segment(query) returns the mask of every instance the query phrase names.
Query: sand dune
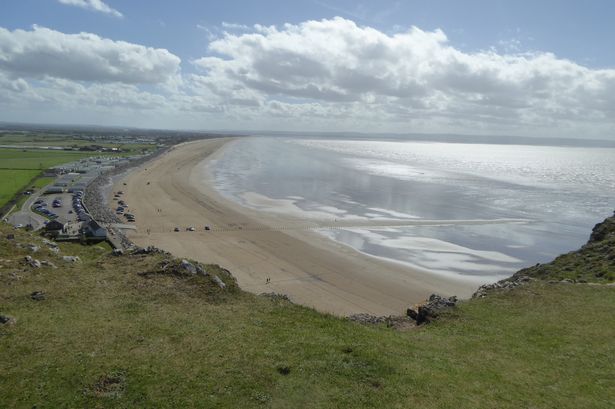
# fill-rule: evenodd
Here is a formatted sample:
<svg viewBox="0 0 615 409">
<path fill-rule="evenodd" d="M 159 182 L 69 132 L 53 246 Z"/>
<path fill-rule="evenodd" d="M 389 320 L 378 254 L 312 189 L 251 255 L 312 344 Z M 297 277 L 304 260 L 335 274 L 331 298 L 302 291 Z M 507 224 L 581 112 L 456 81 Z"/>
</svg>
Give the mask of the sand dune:
<svg viewBox="0 0 615 409">
<path fill-rule="evenodd" d="M 203 262 L 220 264 L 234 274 L 242 288 L 255 293 L 276 292 L 287 294 L 293 301 L 323 311 L 341 315 L 363 312 L 380 315 L 402 313 L 411 304 L 421 301 L 434 292 L 467 296 L 477 287 L 475 283 L 437 275 L 368 256 L 325 238 L 313 230 L 319 227 L 346 227 L 321 220 L 300 220 L 288 215 L 271 214 L 242 207 L 221 197 L 213 188 L 206 175 L 208 163 L 231 138 L 224 138 L 192 142 L 176 146 L 171 151 L 152 162 L 137 169 L 118 182 L 114 190 L 125 190 L 124 198 L 137 220 L 137 231 L 128 234 L 139 245 L 154 245 L 169 251 L 180 257 L 189 257 Z M 196 232 L 184 231 L 187 226 L 195 226 Z M 373 225 L 393 225 L 381 220 Z M 174 227 L 181 227 L 181 232 L 173 232 Z M 210 231 L 204 231 L 205 224 L 211 227 Z M 489 221 L 466 221 L 480 223 Z M 372 222 L 363 222 L 362 227 Z"/>
</svg>

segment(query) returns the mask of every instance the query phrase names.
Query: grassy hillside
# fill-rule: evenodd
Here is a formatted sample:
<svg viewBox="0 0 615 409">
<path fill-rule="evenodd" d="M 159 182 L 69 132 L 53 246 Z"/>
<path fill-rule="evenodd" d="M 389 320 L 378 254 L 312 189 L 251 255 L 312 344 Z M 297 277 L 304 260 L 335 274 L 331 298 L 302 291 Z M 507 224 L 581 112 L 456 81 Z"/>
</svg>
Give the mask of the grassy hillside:
<svg viewBox="0 0 615 409">
<path fill-rule="evenodd" d="M 594 228 L 587 244 L 580 249 L 560 256 L 550 263 L 540 264 L 520 271 L 515 275 L 525 275 L 547 280 L 561 280 L 566 279 L 584 282 L 593 282 L 606 283 L 615 281 L 615 215 L 597 224 Z"/>
<path fill-rule="evenodd" d="M 18 230 L 15 241 L 5 237 L 13 230 L 0 226 L 0 314 L 16 319 L 15 323 L 0 324 L 0 407 L 23 408 L 94 407 L 115 408 L 163 407 L 278 408 L 611 408 L 615 398 L 615 288 L 601 285 L 550 284 L 538 280 L 510 291 L 493 292 L 487 297 L 465 302 L 432 325 L 401 331 L 383 326 L 365 326 L 298 306 L 283 300 L 256 296 L 238 290 L 221 269 L 208 265 L 209 277 L 164 274 L 160 266 L 169 257 L 162 254 L 112 256 L 104 246 L 62 245 L 57 256 L 38 239 Z M 52 261 L 58 268 L 26 266 L 22 260 L 28 254 L 37 259 Z M 210 278 L 217 273 L 230 285 L 223 291 Z M 78 255 L 80 263 L 63 262 L 62 255 Z M 35 254 L 25 247 L 29 242 L 42 246 Z M 33 291 L 43 291 L 45 300 L 32 300 Z"/>
</svg>

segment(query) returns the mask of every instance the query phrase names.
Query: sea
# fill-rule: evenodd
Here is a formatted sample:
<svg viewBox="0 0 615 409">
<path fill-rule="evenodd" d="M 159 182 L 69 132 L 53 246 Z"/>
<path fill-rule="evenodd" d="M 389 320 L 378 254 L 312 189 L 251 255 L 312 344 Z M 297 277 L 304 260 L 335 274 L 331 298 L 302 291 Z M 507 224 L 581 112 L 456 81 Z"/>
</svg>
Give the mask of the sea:
<svg viewBox="0 0 615 409">
<path fill-rule="evenodd" d="M 550 260 L 558 255 L 578 248 L 586 242 L 593 226 L 612 214 L 615 207 L 615 148 L 562 146 L 548 146 L 391 140 L 377 138 L 267 137 L 239 138 L 208 168 L 215 187 L 225 197 L 241 205 L 272 214 L 283 214 L 312 227 L 324 237 L 342 243 L 368 255 L 407 265 L 425 273 L 452 276 L 480 283 L 489 283 L 509 276 L 521 268 Z"/>
</svg>

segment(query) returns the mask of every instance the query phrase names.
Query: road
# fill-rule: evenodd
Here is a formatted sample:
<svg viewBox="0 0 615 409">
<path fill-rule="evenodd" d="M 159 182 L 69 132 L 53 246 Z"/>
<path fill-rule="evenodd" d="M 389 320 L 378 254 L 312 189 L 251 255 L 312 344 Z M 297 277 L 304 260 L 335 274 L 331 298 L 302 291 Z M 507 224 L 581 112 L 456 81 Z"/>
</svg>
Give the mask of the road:
<svg viewBox="0 0 615 409">
<path fill-rule="evenodd" d="M 40 189 L 29 197 L 20 210 L 15 211 L 8 216 L 8 222 L 15 226 L 20 224 L 24 226 L 31 224 L 34 230 L 37 230 L 43 227 L 45 222 L 47 219 L 42 216 L 35 213 L 30 210 L 33 204 L 45 190 L 45 187 Z"/>
</svg>

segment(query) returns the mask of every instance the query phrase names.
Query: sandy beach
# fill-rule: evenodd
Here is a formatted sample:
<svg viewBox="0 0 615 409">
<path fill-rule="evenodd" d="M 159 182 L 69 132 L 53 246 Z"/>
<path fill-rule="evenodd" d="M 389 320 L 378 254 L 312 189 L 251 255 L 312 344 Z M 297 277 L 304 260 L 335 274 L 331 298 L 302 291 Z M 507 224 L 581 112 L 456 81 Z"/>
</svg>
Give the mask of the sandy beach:
<svg viewBox="0 0 615 409">
<path fill-rule="evenodd" d="M 274 292 L 287 294 L 294 302 L 338 315 L 346 315 L 363 312 L 377 315 L 402 314 L 408 306 L 421 301 L 435 292 L 445 295 L 469 296 L 476 288 L 475 283 L 437 275 L 366 255 L 328 239 L 314 231 L 315 226 L 290 216 L 261 212 L 243 207 L 222 197 L 216 192 L 206 174 L 208 162 L 218 157 L 225 144 L 232 143 L 232 138 L 195 141 L 179 145 L 157 159 L 134 170 L 116 183 L 114 191 L 124 190 L 123 198 L 136 218 L 137 230 L 127 233 L 136 244 L 143 246 L 153 245 L 171 252 L 179 257 L 191 258 L 206 263 L 216 263 L 230 270 L 244 290 L 255 293 Z M 187 226 L 195 226 L 196 232 L 186 231 Z M 174 232 L 174 227 L 180 227 L 180 232 Z M 109 200 L 111 206 L 117 203 Z M 206 231 L 206 224 L 212 230 Z"/>
</svg>

